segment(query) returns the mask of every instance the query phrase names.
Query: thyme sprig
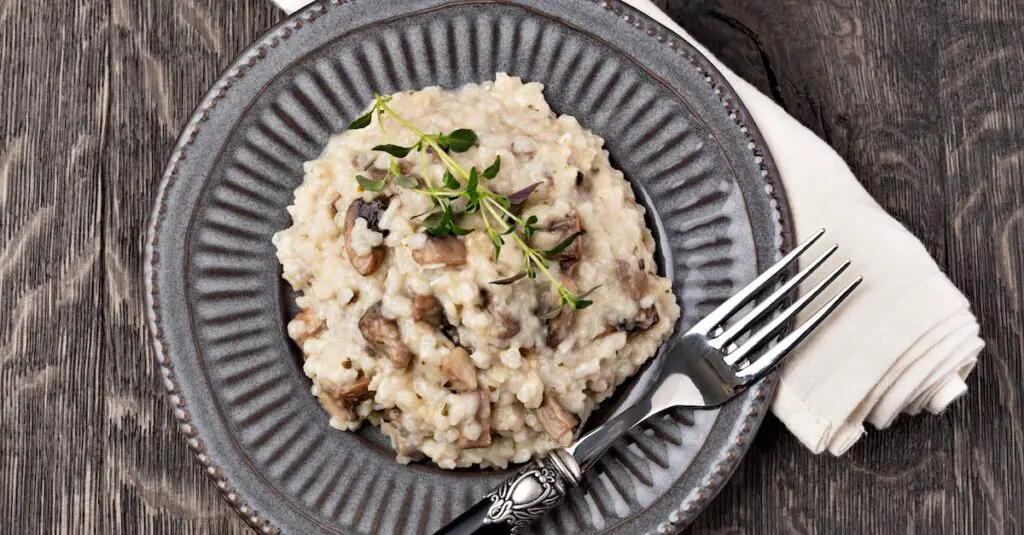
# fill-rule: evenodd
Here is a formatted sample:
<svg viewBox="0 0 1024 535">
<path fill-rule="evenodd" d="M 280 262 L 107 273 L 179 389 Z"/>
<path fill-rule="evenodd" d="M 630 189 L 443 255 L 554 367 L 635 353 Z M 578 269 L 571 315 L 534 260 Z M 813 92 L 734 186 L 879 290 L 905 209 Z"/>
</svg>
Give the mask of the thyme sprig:
<svg viewBox="0 0 1024 535">
<path fill-rule="evenodd" d="M 523 253 L 522 270 L 514 276 L 491 282 L 495 284 L 510 284 L 525 277 L 536 278 L 538 272 L 550 281 L 559 296 L 560 306 L 580 311 L 593 303 L 585 298 L 590 292 L 579 296 L 567 288 L 550 272 L 551 262 L 584 233 L 575 232 L 549 249 L 536 249 L 528 243 L 539 230 L 537 216 L 523 218 L 513 213 L 513 207 L 526 201 L 540 183 L 536 183 L 508 196 L 495 193 L 482 182 L 493 179 L 501 172 L 501 160 L 499 155 L 491 165 L 481 171 L 474 166 L 467 170 L 449 154 L 467 152 L 477 142 L 477 134 L 470 129 L 460 128 L 447 133 L 428 134 L 405 119 L 390 106 L 391 96 L 376 95 L 371 109 L 350 124 L 349 129 L 360 129 L 371 125 L 375 114 L 386 142 L 372 149 L 390 155 L 386 176 L 376 181 L 361 175 L 356 177 L 359 184 L 367 191 L 381 191 L 389 181 L 398 187 L 408 189 L 431 199 L 431 209 L 416 217 L 423 217 L 421 224 L 431 234 L 438 237 L 467 235 L 474 231 L 459 224 L 466 214 L 479 213 L 493 248 L 495 262 L 507 241 L 512 241 Z M 430 184 L 424 171 L 422 181 L 403 173 L 397 161 L 415 151 L 421 155 L 421 163 L 425 166 L 425 156 L 431 152 L 439 158 L 446 170 L 439 185 Z M 410 147 L 388 143 L 388 134 L 383 125 L 383 117 L 389 117 L 418 138 Z"/>
</svg>

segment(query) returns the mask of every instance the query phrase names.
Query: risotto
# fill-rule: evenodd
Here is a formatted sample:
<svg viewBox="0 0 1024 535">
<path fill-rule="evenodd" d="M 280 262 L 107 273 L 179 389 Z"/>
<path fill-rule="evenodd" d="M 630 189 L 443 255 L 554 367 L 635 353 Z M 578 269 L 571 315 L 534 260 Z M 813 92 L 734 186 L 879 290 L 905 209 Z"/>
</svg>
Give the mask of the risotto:
<svg viewBox="0 0 1024 535">
<path fill-rule="evenodd" d="M 394 115 L 370 113 L 370 123 L 333 137 L 318 160 L 306 163 L 304 178 L 289 209 L 294 225 L 273 237 L 286 281 L 298 292 L 301 313 L 288 324 L 288 333 L 303 350 L 305 372 L 313 381 L 312 391 L 338 430 L 355 430 L 367 420 L 388 435 L 401 462 L 428 458 L 444 469 L 474 465 L 506 467 L 571 443 L 575 429 L 594 407 L 650 357 L 671 332 L 680 312 L 669 281 L 656 274 L 653 239 L 629 185 L 610 163 L 601 138 L 581 126 L 574 117 L 553 114 L 542 93 L 543 86 L 498 73 L 496 80 L 449 91 L 434 87 L 394 94 L 387 102 Z M 464 209 L 458 224 L 462 232 L 441 237 L 426 231 L 425 214 L 438 206 L 425 191 L 450 179 L 445 161 L 481 171 L 500 161 L 500 171 L 479 179 L 491 191 L 517 200 L 507 214 Z M 415 145 L 421 139 L 409 126 L 438 134 L 466 128 L 475 134 L 465 147 L 450 150 L 381 151 L 379 145 Z M 497 255 L 484 217 L 535 221 L 536 232 L 506 234 Z M 513 277 L 523 269 L 526 249 L 511 244 L 522 237 L 524 246 L 554 254 L 538 276 Z M 565 306 L 560 300 L 559 287 L 576 296 L 589 291 L 590 306 Z M 411 182 L 402 186 L 387 180 L 393 170 Z"/>
</svg>

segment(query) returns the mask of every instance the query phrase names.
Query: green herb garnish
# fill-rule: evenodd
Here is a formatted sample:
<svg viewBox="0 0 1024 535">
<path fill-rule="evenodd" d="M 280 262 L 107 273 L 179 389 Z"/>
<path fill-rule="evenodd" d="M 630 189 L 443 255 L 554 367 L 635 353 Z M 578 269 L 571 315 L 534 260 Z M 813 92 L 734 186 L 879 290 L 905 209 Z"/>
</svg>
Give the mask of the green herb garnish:
<svg viewBox="0 0 1024 535">
<path fill-rule="evenodd" d="M 500 156 L 497 156 L 491 166 L 483 171 L 482 175 L 489 180 L 495 178 L 500 171 L 501 163 Z"/>
<path fill-rule="evenodd" d="M 403 147 L 391 144 L 385 144 L 373 147 L 373 150 L 385 152 L 397 158 L 404 158 L 411 152 L 414 147 Z"/>
<path fill-rule="evenodd" d="M 371 123 L 374 110 L 372 110 L 359 117 L 349 124 L 348 129 L 352 130 L 364 128 Z"/>
<path fill-rule="evenodd" d="M 578 231 L 569 236 L 552 248 L 540 252 L 545 258 L 550 260 L 556 257 L 580 237 L 585 233 L 582 231 Z"/>
<path fill-rule="evenodd" d="M 364 190 L 375 192 L 381 191 L 386 185 L 386 179 L 373 180 L 361 175 L 357 175 L 356 180 Z"/>
<path fill-rule="evenodd" d="M 350 124 L 349 129 L 364 128 L 372 122 L 372 118 L 376 113 L 381 131 L 386 135 L 381 119 L 387 115 L 418 137 L 417 142 L 408 147 L 387 143 L 376 146 L 374 150 L 387 153 L 391 158 L 386 176 L 379 180 L 371 180 L 359 175 L 356 180 L 367 191 L 381 191 L 390 179 L 396 186 L 409 189 L 430 198 L 433 207 L 416 217 L 424 217 L 420 224 L 432 235 L 438 237 L 467 235 L 474 230 L 460 226 L 460 221 L 465 215 L 479 212 L 487 234 L 492 243 L 495 262 L 507 241 L 513 242 L 523 253 L 523 262 L 520 272 L 512 276 L 492 282 L 492 284 L 511 284 L 525 277 L 535 278 L 539 272 L 548 279 L 559 295 L 561 306 L 580 311 L 593 303 L 585 298 L 592 290 L 583 295 L 576 295 L 559 282 L 548 270 L 553 259 L 578 239 L 583 233 L 578 231 L 547 250 L 534 249 L 528 242 L 539 230 L 537 217 L 533 216 L 523 219 L 511 211 L 513 206 L 522 204 L 541 183 L 535 183 L 509 196 L 497 194 L 481 183 L 481 176 L 485 180 L 493 180 L 501 171 L 501 157 L 496 157 L 493 163 L 481 172 L 475 167 L 467 169 L 453 159 L 449 153 L 464 153 L 474 146 L 479 138 L 474 131 L 464 128 L 457 129 L 447 134 L 428 134 L 407 121 L 389 106 L 392 97 L 376 95 L 371 109 Z M 445 168 L 441 185 L 421 184 L 419 180 L 402 173 L 396 161 L 415 151 L 425 156 L 429 150 L 438 156 Z M 457 209 L 453 203 L 457 200 L 465 200 Z"/>
<path fill-rule="evenodd" d="M 413 189 L 419 187 L 420 183 L 416 178 L 407 175 L 401 174 L 397 174 L 394 179 L 394 183 L 398 186 L 402 188 L 409 189 Z"/>
<path fill-rule="evenodd" d="M 472 130 L 466 129 L 457 129 L 449 134 L 446 139 L 447 144 L 452 152 L 461 153 L 468 151 L 477 141 L 477 135 Z"/>
</svg>

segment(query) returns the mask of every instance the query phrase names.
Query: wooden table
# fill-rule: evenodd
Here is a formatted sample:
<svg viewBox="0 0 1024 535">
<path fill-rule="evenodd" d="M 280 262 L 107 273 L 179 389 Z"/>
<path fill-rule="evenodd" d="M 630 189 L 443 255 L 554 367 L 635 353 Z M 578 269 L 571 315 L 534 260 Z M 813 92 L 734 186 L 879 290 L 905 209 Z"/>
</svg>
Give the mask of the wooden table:
<svg viewBox="0 0 1024 535">
<path fill-rule="evenodd" d="M 165 159 L 188 113 L 234 55 L 283 16 L 263 0 L 0 0 L 0 445 L 0 531 L 7 533 L 242 533 L 246 530 L 195 464 L 171 420 L 155 375 L 141 296 L 141 253 L 151 200 Z M 842 459 L 811 455 L 774 420 L 768 420 L 736 476 L 692 530 L 701 533 L 1024 533 L 1024 236 L 1024 1 L 670 0 L 661 3 L 729 65 L 765 91 L 844 155 L 869 191 L 921 239 L 975 306 L 988 347 L 969 383 L 972 392 L 942 417 L 903 418 L 890 430 L 871 434 Z"/>
</svg>

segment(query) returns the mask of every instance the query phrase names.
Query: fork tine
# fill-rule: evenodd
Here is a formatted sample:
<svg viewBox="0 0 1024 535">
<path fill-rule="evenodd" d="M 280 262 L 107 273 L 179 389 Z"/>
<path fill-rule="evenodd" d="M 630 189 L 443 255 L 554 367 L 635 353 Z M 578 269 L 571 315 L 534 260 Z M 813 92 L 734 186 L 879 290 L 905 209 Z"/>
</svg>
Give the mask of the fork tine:
<svg viewBox="0 0 1024 535">
<path fill-rule="evenodd" d="M 804 269 L 774 292 L 767 298 L 758 303 L 754 309 L 717 337 L 709 341 L 710 346 L 720 349 L 726 347 L 748 330 L 750 326 L 759 321 L 772 311 L 777 309 L 782 299 L 816 270 L 838 250 L 838 244 L 832 246 Z"/>
<path fill-rule="evenodd" d="M 694 326 L 694 331 L 708 333 L 720 325 L 762 291 L 770 284 L 801 255 L 817 241 L 826 231 L 821 229 L 786 255 L 782 259 L 759 276 L 733 296 L 727 300 Z"/>
<path fill-rule="evenodd" d="M 725 356 L 725 362 L 730 365 L 740 362 L 777 335 L 791 319 L 819 295 L 850 266 L 850 261 L 846 261 L 838 267 L 793 304 L 771 320 L 766 326 L 754 333 L 739 348 Z"/>
<path fill-rule="evenodd" d="M 745 368 L 737 372 L 737 377 L 746 383 L 758 380 L 770 371 L 783 359 L 819 325 L 844 302 L 847 297 L 863 282 L 863 277 L 859 277 L 851 283 L 818 310 L 803 324 L 781 340 L 758 359 Z"/>
</svg>

